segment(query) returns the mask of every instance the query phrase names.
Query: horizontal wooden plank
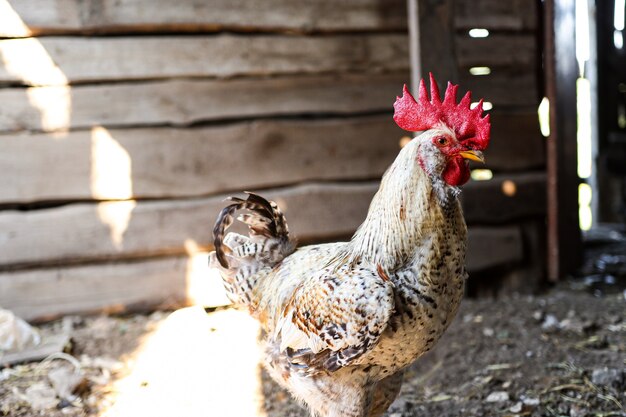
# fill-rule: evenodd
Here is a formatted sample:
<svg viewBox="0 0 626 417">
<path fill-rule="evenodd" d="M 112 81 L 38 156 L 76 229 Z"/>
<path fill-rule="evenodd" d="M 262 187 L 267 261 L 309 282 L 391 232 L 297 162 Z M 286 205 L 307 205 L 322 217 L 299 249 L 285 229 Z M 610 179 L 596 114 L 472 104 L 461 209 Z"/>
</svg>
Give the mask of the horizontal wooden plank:
<svg viewBox="0 0 626 417">
<path fill-rule="evenodd" d="M 387 0 L 384 5 L 378 0 L 346 0 L 339 2 L 331 0 L 318 0 L 302 2 L 292 2 L 288 0 L 266 0 L 254 3 L 228 0 L 209 0 L 205 1 L 181 0 L 174 3 L 167 0 L 56 0 L 42 2 L 38 0 L 19 0 L 9 2 L 0 9 L 6 21 L 0 27 L 0 36 L 9 37 L 56 33 L 108 33 L 138 31 L 171 31 L 262 30 L 289 30 L 305 32 L 316 31 L 393 30 L 406 29 L 405 1 L 399 0 Z"/>
<path fill-rule="evenodd" d="M 473 181 L 465 186 L 461 196 L 465 217 L 468 224 L 489 224 L 504 223 L 529 218 L 546 216 L 546 172 L 531 172 L 533 173 L 503 174 L 496 175 L 489 181 Z"/>
<path fill-rule="evenodd" d="M 20 203 L 46 200 L 97 199 L 198 196 L 226 190 L 233 190 L 323 179 L 363 179 L 379 177 L 397 154 L 397 139 L 404 134 L 388 116 L 318 121 L 260 121 L 224 126 L 188 129 L 166 128 L 115 129 L 72 132 L 66 134 L 0 135 L 0 168 L 5 174 L 6 181 L 0 192 L 0 203 Z M 540 135 L 536 113 L 511 113 L 493 112 L 492 117 L 492 140 L 487 153 L 487 165 L 475 168 L 487 168 L 497 171 L 516 171 L 539 168 L 545 166 L 545 139 Z M 124 176 L 114 176 L 122 183 L 114 184 L 107 181 L 106 167 L 128 161 Z M 41 169 L 51 163 L 55 166 L 54 170 Z"/>
<path fill-rule="evenodd" d="M 546 159 L 546 139 L 541 134 L 539 126 L 537 111 L 524 111 L 511 113 L 507 112 L 499 112 L 494 110 L 490 112 L 491 116 L 491 140 L 488 148 L 485 152 L 487 162 L 484 166 L 477 164 L 472 166 L 479 168 L 487 168 L 497 171 L 520 171 L 545 168 Z"/>
<path fill-rule="evenodd" d="M 265 120 L 220 126 L 186 129 L 173 128 L 103 129 L 73 132 L 64 135 L 44 134 L 0 136 L 0 171 L 5 172 L 5 184 L 0 190 L 0 203 L 50 200 L 123 199 L 130 198 L 200 196 L 224 191 L 258 188 L 312 180 L 367 179 L 379 178 L 398 153 L 398 141 L 405 133 L 397 127 L 390 116 L 371 117 L 329 120 L 293 120 L 281 121 Z M 53 170 L 44 169 L 49 164 L 55 165 Z M 117 166 L 114 176 L 108 169 Z"/>
<path fill-rule="evenodd" d="M 181 254 L 190 245 L 206 248 L 210 246 L 212 226 L 217 214 L 225 204 L 224 195 L 210 198 L 166 201 L 128 201 L 93 204 L 76 204 L 58 208 L 25 212 L 0 212 L 0 264 L 5 268 L 43 263 L 123 258 L 162 254 Z M 377 181 L 364 183 L 320 184 L 303 185 L 276 190 L 264 190 L 262 194 L 277 201 L 286 213 L 292 231 L 300 240 L 309 241 L 351 235 L 364 219 L 370 201 L 377 188 Z M 486 224 L 501 223 L 545 214 L 545 174 L 532 174 L 500 175 L 489 181 L 472 182 L 465 186 L 462 198 L 466 221 L 471 224 Z"/>
<path fill-rule="evenodd" d="M 150 80 L 183 77 L 195 78 L 206 77 L 260 76 L 282 74 L 309 74 L 353 72 L 377 72 L 409 70 L 407 36 L 399 34 L 373 34 L 369 35 L 340 35 L 315 37 L 295 36 L 258 36 L 236 35 L 84 38 L 60 37 L 33 38 L 0 40 L 0 54 L 3 58 L 0 65 L 0 83 L 18 83 L 26 85 L 38 86 L 124 80 Z"/>
<path fill-rule="evenodd" d="M 409 79 L 408 71 L 393 74 L 295 77 L 258 79 L 210 80 L 179 80 L 108 85 L 98 85 L 67 87 L 55 87 L 9 88 L 0 90 L 0 131 L 38 130 L 51 131 L 73 128 L 89 128 L 93 126 L 164 125 L 186 125 L 202 121 L 268 116 L 310 114 L 346 114 L 364 112 L 391 111 L 393 102 L 403 83 Z"/>
<path fill-rule="evenodd" d="M 455 5 L 455 27 L 462 30 L 474 28 L 485 28 L 493 30 L 522 31 L 527 31 L 536 30 L 539 25 L 539 16 L 537 8 L 538 2 L 534 0 L 510 0 L 505 2 L 497 0 L 483 0 L 479 1 L 469 0 L 458 0 Z"/>
<path fill-rule="evenodd" d="M 65 266 L 0 273 L 0 305 L 13 311 L 18 315 L 28 320 L 46 320 L 65 314 L 105 311 L 121 312 L 189 302 L 214 307 L 228 304 L 219 275 L 207 268 L 207 255 L 203 252 L 197 252 L 184 256 L 177 256 L 130 262 L 104 263 L 82 266 Z M 523 256 L 521 236 L 518 228 L 509 226 L 500 228 L 470 227 L 467 266 L 470 274 L 521 261 Z"/>
<path fill-rule="evenodd" d="M 472 96 L 477 99 L 482 97 L 486 101 L 491 102 L 496 110 L 500 110 L 503 108 L 520 108 L 537 107 L 540 102 L 540 98 L 539 87 L 536 73 L 529 71 L 522 71 L 498 68 L 493 68 L 490 75 L 473 75 L 466 71 L 460 72 L 460 77 L 459 82 L 465 92 L 467 90 L 472 91 Z"/>
<path fill-rule="evenodd" d="M 137 202 L 129 201 L 94 204 L 77 204 L 58 208 L 25 212 L 0 212 L 0 264 L 6 267 L 28 264 L 141 256 L 169 253 L 174 254 L 184 253 L 190 245 L 205 248 L 211 243 L 211 232 L 215 218 L 224 205 L 225 195 L 200 199 L 151 202 Z M 364 219 L 370 201 L 378 186 L 377 182 L 304 185 L 277 190 L 265 190 L 262 194 L 277 201 L 287 216 L 292 234 L 303 240 L 318 240 L 351 234 Z"/>
<path fill-rule="evenodd" d="M 519 226 L 487 227 L 470 227 L 468 230 L 468 247 L 466 257 L 467 261 L 466 265 L 467 269 L 470 273 L 478 273 L 487 270 L 508 265 L 513 265 L 520 262 L 524 259 L 524 250 L 522 234 Z"/>
<path fill-rule="evenodd" d="M 471 67 L 508 68 L 519 71 L 536 71 L 536 67 L 541 62 L 537 50 L 538 42 L 535 34 L 509 34 L 496 33 L 484 38 L 472 38 L 466 33 L 455 36 L 455 50 L 458 64 L 464 72 Z"/>
<path fill-rule="evenodd" d="M 186 278 L 189 261 L 187 257 L 173 257 L 141 262 L 102 264 L 72 267 L 60 267 L 28 271 L 0 273 L 0 304 L 26 320 L 40 320 L 51 319 L 63 314 L 70 314 L 103 311 L 113 311 L 117 312 L 183 302 L 186 297 Z"/>
</svg>

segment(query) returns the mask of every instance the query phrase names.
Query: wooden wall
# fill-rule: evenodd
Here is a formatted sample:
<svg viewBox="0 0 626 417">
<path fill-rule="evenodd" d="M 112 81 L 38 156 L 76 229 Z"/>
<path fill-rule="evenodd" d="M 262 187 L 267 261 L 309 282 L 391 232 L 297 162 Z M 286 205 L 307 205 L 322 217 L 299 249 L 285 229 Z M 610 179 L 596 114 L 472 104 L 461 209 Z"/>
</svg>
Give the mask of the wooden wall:
<svg viewBox="0 0 626 417">
<path fill-rule="evenodd" d="M 306 242 L 348 237 L 362 220 L 381 175 L 397 153 L 402 131 L 391 121 L 392 103 L 410 77 L 405 1 L 360 0 L 295 2 L 281 0 L 253 1 L 76 0 L 9 0 L 0 6 L 0 116 L 0 305 L 33 320 L 65 313 L 145 307 L 174 303 L 198 295 L 188 293 L 206 276 L 205 251 L 210 248 L 210 231 L 225 196 L 244 190 L 259 190 L 278 201 L 285 209 L 293 233 Z M 525 263 L 536 245 L 528 248 L 536 218 L 543 215 L 544 160 L 534 110 L 537 88 L 536 77 L 516 76 L 537 69 L 533 41 L 538 22 L 518 13 L 492 20 L 466 0 L 458 1 L 455 38 L 461 69 L 488 61 L 495 68 L 489 84 L 465 75 L 460 80 L 463 90 L 470 88 L 494 102 L 492 147 L 487 158 L 496 175 L 492 181 L 469 183 L 464 193 L 465 212 L 471 227 L 469 268 L 476 272 Z M 489 40 L 472 42 L 463 33 L 476 22 L 495 31 Z M 517 193 L 509 197 L 501 192 L 504 181 L 514 181 Z M 509 41 L 519 52 L 511 57 Z M 494 204 L 481 203 L 487 194 Z M 512 2 L 521 7 L 529 1 Z"/>
</svg>

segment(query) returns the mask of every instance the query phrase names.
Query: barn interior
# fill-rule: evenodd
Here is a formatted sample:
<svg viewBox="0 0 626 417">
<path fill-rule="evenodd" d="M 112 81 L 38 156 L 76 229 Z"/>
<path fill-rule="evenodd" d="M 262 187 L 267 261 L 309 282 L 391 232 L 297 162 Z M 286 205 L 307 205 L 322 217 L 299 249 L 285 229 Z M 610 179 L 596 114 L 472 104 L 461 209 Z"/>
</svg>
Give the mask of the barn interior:
<svg viewBox="0 0 626 417">
<path fill-rule="evenodd" d="M 208 253 L 213 250 L 212 227 L 226 197 L 251 189 L 279 203 L 301 245 L 349 239 L 363 220 L 383 173 L 412 135 L 393 123 L 393 103 L 406 82 L 414 92 L 419 80 L 432 71 L 443 90 L 448 80 L 479 101 L 492 120 L 492 140 L 484 164 L 472 163 L 471 181 L 462 188 L 461 200 L 468 231 L 466 300 L 449 332 L 436 349 L 412 366 L 403 391 L 387 415 L 626 416 L 626 387 L 626 95 L 625 0 L 317 0 L 297 3 L 286 0 L 179 0 L 0 0 L 0 307 L 0 415 L 85 416 L 166 415 L 197 416 L 307 416 L 264 372 L 256 342 L 260 331 L 256 322 L 230 305 L 218 274 L 207 266 Z"/>
</svg>

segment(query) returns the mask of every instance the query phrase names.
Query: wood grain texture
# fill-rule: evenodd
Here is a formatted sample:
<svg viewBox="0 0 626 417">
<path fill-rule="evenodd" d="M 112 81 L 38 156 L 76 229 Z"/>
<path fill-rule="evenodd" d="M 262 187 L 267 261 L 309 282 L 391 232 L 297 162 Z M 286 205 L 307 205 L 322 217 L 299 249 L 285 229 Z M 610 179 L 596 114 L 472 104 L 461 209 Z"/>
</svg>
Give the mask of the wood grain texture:
<svg viewBox="0 0 626 417">
<path fill-rule="evenodd" d="M 486 28 L 492 30 L 523 31 L 529 31 L 536 30 L 539 25 L 539 18 L 537 8 L 537 2 L 533 0 L 512 0 L 504 2 L 497 0 L 483 0 L 479 1 L 469 0 L 458 0 L 455 5 L 455 25 L 458 30 L 467 30 L 473 28 Z"/>
<path fill-rule="evenodd" d="M 192 301 L 211 307 L 226 305 L 225 294 L 217 276 L 208 272 L 206 265 L 206 253 L 200 253 L 193 255 L 175 256 L 127 262 L 99 263 L 82 266 L 62 266 L 0 273 L 0 304 L 27 320 L 46 320 L 65 314 L 90 313 L 105 311 L 123 312 L 167 305 L 174 305 Z M 498 228 L 478 227 L 469 229 L 467 264 L 470 273 L 477 273 L 495 267 L 519 263 L 523 256 L 521 234 L 518 227 L 506 226 Z M 212 294 L 203 294 L 208 290 Z"/>
<path fill-rule="evenodd" d="M 409 71 L 408 48 L 405 34 L 340 35 L 316 37 L 271 35 L 252 36 L 223 34 L 208 36 L 112 37 L 101 38 L 53 37 L 0 40 L 0 56 L 5 57 L 5 64 L 0 66 L 0 83 L 6 83 L 39 86 L 125 80 L 150 80 L 180 77 L 196 78 L 207 77 L 260 76 L 282 74 L 316 74 L 325 73 Z M 37 71 L 30 70 L 34 62 L 38 67 Z"/>
<path fill-rule="evenodd" d="M 541 100 L 538 82 L 536 74 L 530 71 L 493 68 L 490 75 L 483 75 L 479 76 L 471 75 L 468 70 L 460 72 L 459 84 L 463 87 L 459 88 L 464 92 L 468 90 L 472 92 L 472 96 L 477 102 L 480 97 L 486 101 L 491 102 L 496 110 L 509 109 L 526 109 L 530 107 L 537 108 Z"/>
<path fill-rule="evenodd" d="M 474 181 L 466 185 L 461 196 L 465 217 L 468 224 L 499 224 L 531 218 L 543 218 L 546 214 L 546 172 L 527 172 L 527 173 L 495 175 L 490 181 Z"/>
<path fill-rule="evenodd" d="M 185 257 L 171 257 L 141 262 L 117 263 L 103 263 L 95 265 L 70 267 L 58 267 L 28 271 L 0 273 L 0 304 L 26 320 L 42 320 L 55 318 L 63 314 L 90 313 L 101 311 L 111 311 L 120 312 L 139 308 L 143 309 L 156 306 L 183 302 L 186 297 L 186 273 L 189 260 Z"/>
<path fill-rule="evenodd" d="M 75 204 L 63 207 L 29 212 L 0 212 L 0 264 L 4 268 L 37 264 L 127 258 L 152 255 L 185 253 L 189 245 L 207 248 L 211 242 L 211 231 L 217 214 L 224 206 L 224 195 L 208 198 L 169 201 L 111 202 L 95 204 Z M 353 233 L 363 220 L 371 199 L 378 186 L 377 182 L 303 185 L 276 190 L 265 190 L 259 193 L 276 201 L 285 213 L 292 233 L 303 241 L 321 240 L 347 236 Z M 491 181 L 472 182 L 465 186 L 462 197 L 466 221 L 470 224 L 496 224 L 545 215 L 545 173 L 495 176 Z M 514 184 L 516 194 L 509 196 L 502 191 L 505 180 Z"/>
<path fill-rule="evenodd" d="M 465 72 L 469 67 L 484 66 L 495 68 L 508 68 L 520 71 L 534 71 L 539 61 L 537 54 L 537 39 L 535 34 L 521 33 L 494 33 L 485 38 L 472 38 L 466 33 L 455 36 L 455 51 L 458 64 Z"/>
<path fill-rule="evenodd" d="M 0 27 L 0 36 L 9 37 L 56 33 L 99 33 L 165 31 L 180 31 L 255 30 L 286 30 L 302 32 L 321 31 L 402 30 L 406 28 L 405 2 L 401 0 L 346 0 L 339 2 L 328 0 L 317 0 L 302 2 L 294 2 L 287 0 L 268 0 L 253 2 L 242 0 L 182 0 L 174 2 L 165 0 L 53 0 L 42 2 L 38 0 L 9 0 L 11 17 L 17 15 L 23 23 Z"/>
<path fill-rule="evenodd" d="M 488 168 L 500 172 L 532 170 L 545 168 L 546 160 L 546 139 L 542 135 L 540 131 L 537 112 L 531 109 L 514 112 L 491 111 L 491 140 L 488 148 L 485 153 L 486 157 L 486 165 L 472 164 L 473 168 Z"/>
<path fill-rule="evenodd" d="M 12 88 L 0 90 L 0 131 L 50 131 L 97 126 L 114 127 L 133 125 L 187 125 L 203 121 L 284 115 L 319 114 L 344 114 L 370 112 L 391 111 L 393 102 L 401 87 L 410 78 L 407 71 L 393 74 L 292 77 L 255 79 L 215 80 L 179 80 L 125 84 L 66 87 L 35 87 L 26 89 Z"/>
<path fill-rule="evenodd" d="M 0 191 L 0 202 L 26 202 L 46 200 L 72 200 L 129 198 L 128 188 L 100 190 L 94 174 L 113 179 L 117 174 L 108 169 L 120 156 L 127 155 L 130 160 L 129 175 L 131 198 L 157 198 L 207 195 L 225 191 L 274 186 L 305 181 L 379 178 L 398 153 L 398 141 L 405 133 L 397 127 L 390 116 L 327 120 L 312 120 L 257 121 L 221 126 L 187 129 L 167 128 L 110 129 L 103 135 L 103 130 L 71 132 L 61 138 L 57 135 L 47 134 L 0 136 L 0 169 L 10 177 Z M 49 163 L 54 163 L 55 170 L 41 169 Z M 95 174 L 99 167 L 107 168 L 103 173 Z M 111 154 L 106 149 L 119 152 Z"/>
<path fill-rule="evenodd" d="M 212 240 L 211 232 L 218 213 L 226 204 L 223 200 L 228 194 L 209 198 L 151 202 L 111 202 L 96 204 L 76 204 L 58 208 L 28 212 L 0 212 L 0 265 L 7 267 L 19 265 L 132 257 L 161 254 L 176 254 L 185 253 L 188 246 L 208 247 Z M 275 200 L 285 212 L 291 232 L 297 237 L 304 240 L 323 239 L 351 234 L 364 219 L 370 201 L 378 186 L 377 182 L 340 184 L 313 184 L 259 192 L 264 196 Z"/>
<path fill-rule="evenodd" d="M 520 262 L 524 259 L 524 248 L 522 234 L 519 226 L 511 225 L 513 226 L 491 227 L 470 227 L 468 230 L 468 245 L 466 257 L 467 261 L 466 265 L 467 269 L 470 273 L 478 273 L 490 269 L 506 265 L 513 265 Z"/>
</svg>

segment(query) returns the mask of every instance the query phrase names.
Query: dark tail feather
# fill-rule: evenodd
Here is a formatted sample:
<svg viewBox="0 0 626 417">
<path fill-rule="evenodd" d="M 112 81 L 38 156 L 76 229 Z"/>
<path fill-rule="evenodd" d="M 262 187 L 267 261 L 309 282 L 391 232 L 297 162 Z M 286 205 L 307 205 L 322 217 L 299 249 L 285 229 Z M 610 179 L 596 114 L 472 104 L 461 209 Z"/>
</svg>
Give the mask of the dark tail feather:
<svg viewBox="0 0 626 417">
<path fill-rule="evenodd" d="M 246 200 L 235 197 L 230 197 L 227 199 L 235 203 L 224 208 L 220 213 L 217 219 L 213 230 L 214 242 L 216 256 L 221 266 L 225 268 L 229 268 L 226 253 L 229 250 L 223 243 L 225 232 L 234 220 L 234 214 L 240 210 L 249 210 L 251 214 L 242 215 L 238 219 L 248 225 L 251 235 L 260 235 L 270 238 L 282 238 L 288 240 L 288 229 L 285 218 L 281 211 L 275 203 L 253 193 L 247 192 L 248 196 Z"/>
</svg>

